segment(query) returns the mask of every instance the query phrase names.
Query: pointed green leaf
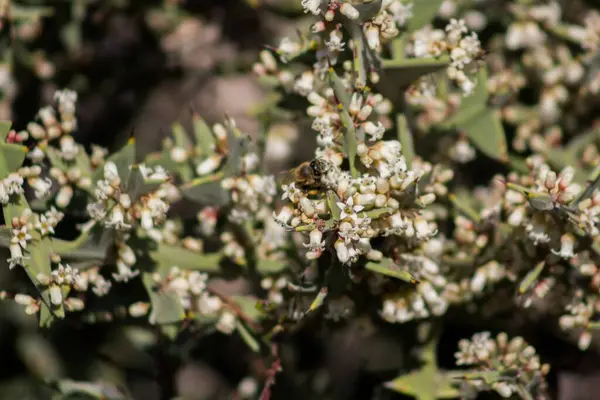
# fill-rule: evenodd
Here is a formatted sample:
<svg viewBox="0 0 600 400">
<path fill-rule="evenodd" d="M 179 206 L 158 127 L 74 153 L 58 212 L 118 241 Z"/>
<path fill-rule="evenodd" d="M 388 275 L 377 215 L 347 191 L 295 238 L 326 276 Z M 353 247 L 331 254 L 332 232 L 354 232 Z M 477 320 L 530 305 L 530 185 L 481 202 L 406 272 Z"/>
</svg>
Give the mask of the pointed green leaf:
<svg viewBox="0 0 600 400">
<path fill-rule="evenodd" d="M 158 243 L 156 250 L 150 251 L 150 256 L 160 269 L 169 269 L 174 266 L 184 270 L 196 270 L 206 272 L 218 272 L 220 269 L 219 264 L 221 257 L 221 253 L 200 254 L 179 246 L 169 245 L 165 243 Z"/>
<path fill-rule="evenodd" d="M 348 88 L 336 73 L 333 68 L 329 68 L 329 72 L 328 72 L 331 85 L 334 91 L 335 95 L 337 99 L 345 108 L 349 107 L 351 99 L 352 92 L 352 88 Z"/>
<path fill-rule="evenodd" d="M 106 161 L 114 162 L 116 166 L 122 182 L 127 182 L 130 171 L 130 166 L 135 163 L 135 139 L 131 138 L 126 145 L 117 152 L 111 155 Z M 102 166 L 94 171 L 93 180 L 96 182 L 104 177 L 104 172 Z"/>
<path fill-rule="evenodd" d="M 393 101 L 403 95 L 403 91 L 421 77 L 435 72 L 445 68 L 450 64 L 450 58 L 446 56 L 438 58 L 413 58 L 393 59 L 383 60 L 383 70 L 380 82 L 376 85 L 381 94 Z"/>
<path fill-rule="evenodd" d="M 345 146 L 348 157 L 349 164 L 351 175 L 354 179 L 358 177 L 358 172 L 355 165 L 356 161 L 357 147 L 357 138 L 353 120 L 352 119 L 345 108 L 341 108 L 340 111 L 341 118 L 345 131 Z"/>
<path fill-rule="evenodd" d="M 196 145 L 200 150 L 201 156 L 206 157 L 212 154 L 215 144 L 215 138 L 210 128 L 203 119 L 198 116 L 199 115 L 194 114 L 193 119 L 193 126 L 196 143 Z"/>
<path fill-rule="evenodd" d="M 396 123 L 397 135 L 402 147 L 402 154 L 406 161 L 407 166 L 410 170 L 412 163 L 412 161 L 415 155 L 414 143 L 412 134 L 409 129 L 405 115 L 399 113 L 396 117 Z"/>
<path fill-rule="evenodd" d="M 490 109 L 486 109 L 457 128 L 464 130 L 467 135 L 474 145 L 481 151 L 488 156 L 503 162 L 508 162 L 507 144 L 505 134 L 500 119 L 494 110 Z"/>
<path fill-rule="evenodd" d="M 384 208 L 373 209 L 366 212 L 365 213 L 367 217 L 372 219 L 373 220 L 381 218 L 390 215 L 396 211 L 394 208 L 390 207 L 382 207 Z"/>
<path fill-rule="evenodd" d="M 260 352 L 260 344 L 256 339 L 244 325 L 241 321 L 237 320 L 236 323 L 236 328 L 240 336 L 252 351 L 256 352 Z"/>
<path fill-rule="evenodd" d="M 57 168 L 61 170 L 62 171 L 67 171 L 68 167 L 66 163 L 62 158 L 59 153 L 58 149 L 54 147 L 50 146 L 48 146 L 45 151 L 46 155 L 52 166 Z"/>
<path fill-rule="evenodd" d="M 326 297 L 327 297 L 328 291 L 327 287 L 323 287 L 319 292 L 318 294 L 311 304 L 307 312 L 312 312 L 323 305 Z"/>
<path fill-rule="evenodd" d="M 147 194 L 157 189 L 165 181 L 161 180 L 144 178 L 144 176 L 138 164 L 132 165 L 129 177 L 125 188 L 130 197 L 132 202 L 134 202 L 142 196 Z"/>
<path fill-rule="evenodd" d="M 528 273 L 525 277 L 521 282 L 517 291 L 521 294 L 527 292 L 531 285 L 536 282 L 538 278 L 542 272 L 545 266 L 545 262 L 543 261 L 538 263 L 535 268 L 528 272 Z"/>
<path fill-rule="evenodd" d="M 412 12 L 413 16 L 408 20 L 406 28 L 407 32 L 412 32 L 418 30 L 422 28 L 426 25 L 432 22 L 438 11 L 440 7 L 444 0 L 417 0 L 412 2 Z"/>
<path fill-rule="evenodd" d="M 381 263 L 369 262 L 365 265 L 366 269 L 373 272 L 378 273 L 410 283 L 416 283 L 417 281 L 410 272 L 402 269 L 398 266 L 388 259 L 384 259 Z"/>
<path fill-rule="evenodd" d="M 27 151 L 26 147 L 20 145 L 14 144 L 7 144 L 0 141 L 0 179 L 6 178 L 10 173 L 15 172 L 20 168 L 25 158 Z"/>
<path fill-rule="evenodd" d="M 258 321 L 266 317 L 266 313 L 258 308 L 257 305 L 259 302 L 258 298 L 251 296 L 230 296 L 229 299 L 240 308 L 241 313 L 247 318 L 254 321 Z"/>
<path fill-rule="evenodd" d="M 327 204 L 329 209 L 331 213 L 332 219 L 337 220 L 335 221 L 340 220 L 341 211 L 338 205 L 337 206 L 337 202 L 339 202 L 339 198 L 334 191 L 330 190 L 328 191 L 327 192 Z"/>
<path fill-rule="evenodd" d="M 12 123 L 11 121 L 0 120 L 0 141 L 5 141 L 11 129 Z"/>
<path fill-rule="evenodd" d="M 192 147 L 192 143 L 189 138 L 183 127 L 180 122 L 176 122 L 172 124 L 172 134 L 174 141 L 175 146 L 185 149 L 189 149 Z"/>
<path fill-rule="evenodd" d="M 154 286 L 154 282 L 151 273 L 143 273 L 143 281 L 151 301 L 151 309 L 152 323 L 159 325 L 172 324 L 181 321 L 185 318 L 185 313 L 179 297 L 175 293 L 163 292 L 159 292 Z"/>
<path fill-rule="evenodd" d="M 480 218 L 477 212 L 470 207 L 470 205 L 465 202 L 458 199 L 456 195 L 450 193 L 449 198 L 453 205 L 464 215 L 472 221 L 476 223 L 480 223 Z"/>
<path fill-rule="evenodd" d="M 182 195 L 186 198 L 201 204 L 207 205 L 222 206 L 228 204 L 230 200 L 228 192 L 223 189 L 221 185 L 222 174 L 217 174 L 195 179 L 181 187 Z"/>
<path fill-rule="evenodd" d="M 257 271 L 261 274 L 265 274 L 265 275 L 278 273 L 283 271 L 288 268 L 288 264 L 285 260 L 277 259 L 260 259 L 257 263 Z"/>
<path fill-rule="evenodd" d="M 246 141 L 241 132 L 230 124 L 226 124 L 227 135 L 228 151 L 227 159 L 225 169 L 230 176 L 237 176 L 240 174 L 242 167 L 242 157 L 246 149 Z"/>
</svg>

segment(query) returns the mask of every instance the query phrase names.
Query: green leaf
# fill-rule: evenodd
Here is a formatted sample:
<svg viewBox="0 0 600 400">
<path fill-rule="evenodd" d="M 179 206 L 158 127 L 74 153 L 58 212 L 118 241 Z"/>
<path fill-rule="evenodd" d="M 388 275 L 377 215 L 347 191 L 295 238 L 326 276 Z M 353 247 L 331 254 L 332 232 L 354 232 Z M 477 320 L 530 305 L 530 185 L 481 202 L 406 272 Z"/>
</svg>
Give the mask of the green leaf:
<svg viewBox="0 0 600 400">
<path fill-rule="evenodd" d="M 425 400 L 448 399 L 455 398 L 460 396 L 460 391 L 455 388 L 450 374 L 444 371 L 438 370 L 436 352 L 438 340 L 437 338 L 428 343 L 422 350 L 420 357 L 423 364 L 421 368 L 404 375 L 399 376 L 393 380 L 385 383 L 384 387 L 406 395 L 412 396 L 419 400 Z"/>
<path fill-rule="evenodd" d="M 102 263 L 106 258 L 109 246 L 113 243 L 113 232 L 109 230 L 102 230 L 97 233 L 98 237 L 90 236 L 91 228 L 81 234 L 78 238 L 72 241 L 66 241 L 61 239 L 53 238 L 52 241 L 53 251 L 61 256 L 63 262 L 69 263 L 73 268 L 85 268 Z"/>
<path fill-rule="evenodd" d="M 215 144 L 215 138 L 211 130 L 204 120 L 197 115 L 195 113 L 193 116 L 193 125 L 194 133 L 196 141 L 196 146 L 200 149 L 200 153 L 202 157 L 207 157 L 212 154 Z"/>
<path fill-rule="evenodd" d="M 254 321 L 258 321 L 266 317 L 266 313 L 258 308 L 257 305 L 260 304 L 258 298 L 251 296 L 243 296 L 230 296 L 229 299 L 240 308 L 241 313 L 247 318 Z"/>
<path fill-rule="evenodd" d="M 154 288 L 154 282 L 151 273 L 143 273 L 143 281 L 151 301 L 151 305 L 152 309 L 151 314 L 153 318 L 152 323 L 159 325 L 172 324 L 181 321 L 185 318 L 185 312 L 179 298 L 175 293 L 159 292 Z"/>
<path fill-rule="evenodd" d="M 381 9 L 382 5 L 382 0 L 366 0 L 368 1 L 354 2 L 354 6 L 359 12 L 359 21 L 366 22 L 371 20 L 378 14 Z"/>
<path fill-rule="evenodd" d="M 125 187 L 127 192 L 130 197 L 132 202 L 134 202 L 142 196 L 147 194 L 157 189 L 164 181 L 162 180 L 155 180 L 144 178 L 139 165 L 132 165 L 127 183 Z"/>
<path fill-rule="evenodd" d="M 406 118 L 404 114 L 399 113 L 396 117 L 396 123 L 397 135 L 402 147 L 402 154 L 406 161 L 407 166 L 410 170 L 415 154 L 414 143 L 412 134 L 409 129 Z"/>
<path fill-rule="evenodd" d="M 0 141 L 5 141 L 11 129 L 12 123 L 11 121 L 0 120 Z"/>
<path fill-rule="evenodd" d="M 83 177 L 92 177 L 91 161 L 89 156 L 85 148 L 81 145 L 77 145 L 79 150 L 76 156 L 75 161 L 75 165 L 81 173 Z"/>
<path fill-rule="evenodd" d="M 457 380 L 483 380 L 486 384 L 492 384 L 498 381 L 502 378 L 502 372 L 493 370 L 491 371 L 486 371 L 473 370 L 469 371 L 452 371 L 447 373 L 452 379 Z"/>
<path fill-rule="evenodd" d="M 453 205 L 464 215 L 472 221 L 476 223 L 480 223 L 480 218 L 478 213 L 467 203 L 463 201 L 459 200 L 459 198 L 454 194 L 449 194 L 449 198 Z"/>
<path fill-rule="evenodd" d="M 50 256 L 52 252 L 52 243 L 50 237 L 41 237 L 40 233 L 35 230 L 31 230 L 29 234 L 33 237 L 23 252 L 24 256 L 30 258 L 25 258 L 23 266 L 24 269 L 30 279 L 40 292 L 42 299 L 40 314 L 40 326 L 46 327 L 50 325 L 55 316 L 60 318 L 64 318 L 64 310 L 62 306 L 52 306 L 50 300 L 49 291 L 42 286 L 38 279 L 38 275 L 42 274 L 49 277 L 51 274 L 51 269 Z M 23 193 L 10 203 L 4 206 L 2 210 L 4 215 L 5 221 L 11 221 L 13 217 L 20 217 L 25 209 L 29 207 Z"/>
<path fill-rule="evenodd" d="M 82 382 L 69 380 L 61 380 L 57 382 L 58 389 L 66 398 L 75 400 L 74 399 L 80 398 L 81 395 L 86 395 L 99 400 L 125 400 L 128 398 L 115 387 L 104 384 L 86 382 Z"/>
<path fill-rule="evenodd" d="M 251 350 L 255 352 L 260 352 L 260 344 L 256 339 L 244 325 L 240 320 L 236 320 L 236 328 L 241 337 Z"/>
<path fill-rule="evenodd" d="M 192 143 L 189 138 L 183 127 L 180 122 L 176 122 L 172 124 L 172 135 L 174 139 L 175 146 L 185 149 L 189 149 L 192 147 Z"/>
<path fill-rule="evenodd" d="M 23 6 L 15 2 L 10 2 L 10 16 L 13 21 L 26 20 L 36 20 L 45 17 L 51 16 L 55 13 L 52 7 L 32 6 L 33 5 Z"/>
<path fill-rule="evenodd" d="M 0 179 L 6 178 L 10 173 L 15 172 L 20 168 L 24 160 L 27 153 L 26 147 L 20 145 L 14 144 L 9 144 L 0 142 Z"/>
<path fill-rule="evenodd" d="M 311 304 L 307 312 L 312 312 L 314 311 L 323 305 L 326 297 L 327 297 L 328 291 L 327 287 L 323 287 L 319 292 L 318 294 Z"/>
<path fill-rule="evenodd" d="M 262 274 L 268 275 L 269 274 L 275 274 L 283 271 L 288 268 L 288 264 L 285 260 L 273 259 L 259 259 L 257 262 L 257 271 Z"/>
<path fill-rule="evenodd" d="M 402 269 L 398 266 L 388 259 L 384 259 L 381 263 L 368 262 L 365 267 L 368 270 L 373 272 L 378 273 L 410 283 L 417 283 L 417 281 L 410 272 Z"/>
<path fill-rule="evenodd" d="M 487 70 L 483 67 L 478 73 L 475 90 L 471 95 L 464 98 L 458 110 L 453 115 L 439 126 L 444 129 L 457 129 L 466 133 L 470 140 L 481 152 L 494 159 L 504 162 L 509 162 L 505 133 L 500 119 L 495 110 L 487 106 L 488 95 L 487 86 Z"/>
<path fill-rule="evenodd" d="M 126 145 L 117 152 L 111 155 L 105 162 L 114 162 L 116 166 L 122 182 L 127 182 L 130 172 L 130 166 L 135 163 L 135 139 L 131 138 Z M 93 181 L 96 182 L 101 179 L 103 179 L 104 173 L 103 168 L 99 168 L 94 171 Z"/>
<path fill-rule="evenodd" d="M 405 89 L 416 81 L 420 77 L 430 74 L 445 68 L 450 64 L 450 58 L 446 56 L 438 58 L 407 58 L 383 60 L 383 68 L 381 80 L 376 86 L 380 93 L 386 97 L 394 101 L 402 96 Z"/>
<path fill-rule="evenodd" d="M 338 101 L 342 104 L 344 108 L 348 108 L 350 104 L 352 92 L 352 88 L 346 87 L 344 83 L 336 73 L 333 68 L 329 68 L 328 72 L 331 85 L 334 91 L 334 93 Z"/>
<path fill-rule="evenodd" d="M 591 177 L 592 182 L 588 184 L 584 191 L 574 200 L 572 204 L 577 205 L 582 201 L 593 196 L 594 192 L 600 187 L 600 171 L 594 171 L 595 176 Z"/>
<path fill-rule="evenodd" d="M 457 128 L 464 130 L 467 135 L 474 145 L 481 151 L 488 156 L 503 162 L 508 162 L 507 144 L 505 134 L 500 120 L 496 113 L 493 109 L 486 109 L 470 119 Z"/>
<path fill-rule="evenodd" d="M 432 22 L 438 11 L 440 7 L 444 0 L 417 0 L 412 2 L 412 11 L 413 15 L 407 22 L 406 28 L 407 32 L 412 32 L 417 30 Z"/>
<path fill-rule="evenodd" d="M 242 157 L 246 149 L 246 141 L 239 130 L 228 123 L 226 126 L 227 133 L 228 153 L 225 169 L 230 176 L 237 176 L 241 173 L 242 167 Z"/>
<path fill-rule="evenodd" d="M 396 211 L 394 208 L 390 207 L 382 207 L 384 208 L 379 208 L 370 210 L 366 212 L 365 213 L 367 217 L 372 219 L 373 220 L 381 218 L 390 215 Z"/>
<path fill-rule="evenodd" d="M 180 187 L 183 196 L 188 199 L 201 204 L 219 206 L 223 206 L 229 203 L 230 199 L 228 192 L 223 189 L 221 185 L 222 174 L 217 174 L 195 179 Z"/>
<path fill-rule="evenodd" d="M 331 213 L 332 219 L 337 221 L 340 220 L 341 211 L 337 203 L 339 200 L 339 198 L 334 191 L 330 190 L 328 191 L 327 192 L 327 201 L 328 207 Z"/>
<path fill-rule="evenodd" d="M 535 268 L 528 272 L 528 273 L 525 277 L 521 282 L 518 289 L 519 294 L 525 293 L 530 287 L 538 278 L 542 272 L 545 266 L 545 262 L 543 261 L 538 263 Z"/>
<path fill-rule="evenodd" d="M 69 169 L 66 163 L 62 158 L 59 153 L 58 149 L 54 147 L 50 146 L 48 146 L 45 151 L 49 161 L 51 162 L 52 166 L 57 168 L 65 172 Z"/>
<path fill-rule="evenodd" d="M 158 265 L 160 270 L 164 268 L 168 269 L 175 266 L 183 270 L 194 270 L 206 272 L 219 272 L 219 262 L 221 258 L 221 253 L 200 254 L 179 246 L 170 245 L 165 243 L 158 243 L 156 250 L 150 251 L 150 256 L 154 262 Z"/>
<path fill-rule="evenodd" d="M 355 165 L 356 160 L 357 148 L 357 142 L 356 131 L 354 127 L 354 123 L 352 119 L 345 108 L 341 108 L 340 111 L 342 123 L 345 129 L 345 146 L 348 157 L 349 164 L 351 175 L 354 179 L 358 177 L 358 172 Z"/>
</svg>

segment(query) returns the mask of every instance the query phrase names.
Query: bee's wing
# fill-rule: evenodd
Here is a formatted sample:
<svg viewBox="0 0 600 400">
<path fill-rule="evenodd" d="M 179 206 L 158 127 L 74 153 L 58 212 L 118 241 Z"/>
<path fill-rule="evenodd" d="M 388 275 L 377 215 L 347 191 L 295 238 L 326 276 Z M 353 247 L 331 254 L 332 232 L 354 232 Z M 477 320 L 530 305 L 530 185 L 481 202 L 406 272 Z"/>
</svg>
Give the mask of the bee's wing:
<svg viewBox="0 0 600 400">
<path fill-rule="evenodd" d="M 282 171 L 277 174 L 276 180 L 279 186 L 284 185 L 288 185 L 294 182 L 295 180 L 295 169 L 290 169 L 292 170 Z"/>
</svg>

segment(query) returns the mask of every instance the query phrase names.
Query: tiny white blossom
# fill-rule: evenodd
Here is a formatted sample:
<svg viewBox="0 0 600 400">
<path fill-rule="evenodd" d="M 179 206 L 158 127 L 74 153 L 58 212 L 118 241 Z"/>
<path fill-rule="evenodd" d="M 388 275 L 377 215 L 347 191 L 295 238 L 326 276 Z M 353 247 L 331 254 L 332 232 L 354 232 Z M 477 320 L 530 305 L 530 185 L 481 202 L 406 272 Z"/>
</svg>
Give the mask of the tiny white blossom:
<svg viewBox="0 0 600 400">
<path fill-rule="evenodd" d="M 13 229 L 12 231 L 13 239 L 24 249 L 26 249 L 28 241 L 29 241 L 33 238 L 32 237 L 28 232 L 27 226 L 23 226 L 17 229 Z"/>
<path fill-rule="evenodd" d="M 365 206 L 359 205 L 355 205 L 352 197 L 350 197 L 344 202 L 336 202 L 337 206 L 341 209 L 340 215 L 340 219 L 344 219 L 349 218 L 355 221 L 358 219 L 357 213 L 363 210 Z"/>
<path fill-rule="evenodd" d="M 319 15 L 321 11 L 321 6 L 322 0 L 302 0 L 301 5 L 305 13 L 311 13 L 314 15 Z"/>
</svg>

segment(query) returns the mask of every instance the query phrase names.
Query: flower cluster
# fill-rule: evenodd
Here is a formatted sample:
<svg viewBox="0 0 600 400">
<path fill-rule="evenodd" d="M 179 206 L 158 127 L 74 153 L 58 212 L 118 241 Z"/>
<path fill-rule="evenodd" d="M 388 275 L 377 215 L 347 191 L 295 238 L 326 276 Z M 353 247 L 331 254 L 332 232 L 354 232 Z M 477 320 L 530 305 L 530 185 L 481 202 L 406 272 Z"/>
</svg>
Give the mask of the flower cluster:
<svg viewBox="0 0 600 400">
<path fill-rule="evenodd" d="M 126 171 L 119 171 L 117 165 L 111 161 L 104 163 L 103 172 L 103 179 L 98 180 L 94 192 L 95 202 L 88 205 L 87 210 L 92 218 L 103 223 L 107 227 L 112 227 L 118 230 L 126 231 L 132 228 L 132 223 L 137 222 L 144 230 L 150 230 L 165 219 L 169 206 L 166 200 L 168 196 L 167 187 L 159 185 L 168 181 L 168 175 L 165 170 L 159 167 L 153 169 L 142 164 L 136 167 L 142 181 L 152 181 L 158 186 L 156 190 L 142 196 L 138 199 L 132 198 L 131 183 L 122 181 L 120 174 L 126 176 Z M 133 167 L 128 167 L 133 170 L 129 174 L 134 174 Z"/>
<path fill-rule="evenodd" d="M 464 365 L 473 366 L 483 371 L 493 370 L 498 374 L 497 378 L 488 380 L 478 377 L 473 373 L 473 377 L 465 376 L 465 382 L 475 393 L 492 389 L 505 398 L 509 398 L 514 394 L 518 394 L 526 390 L 542 395 L 546 389 L 546 383 L 544 379 L 550 369 L 548 364 L 541 364 L 540 359 L 534 348 L 526 343 L 522 337 L 515 337 L 509 340 L 508 336 L 504 333 L 500 333 L 496 338 L 491 338 L 489 332 L 483 332 L 474 335 L 471 340 L 462 339 L 459 343 L 459 350 L 455 355 L 458 365 Z"/>
</svg>

